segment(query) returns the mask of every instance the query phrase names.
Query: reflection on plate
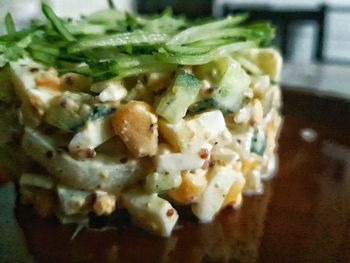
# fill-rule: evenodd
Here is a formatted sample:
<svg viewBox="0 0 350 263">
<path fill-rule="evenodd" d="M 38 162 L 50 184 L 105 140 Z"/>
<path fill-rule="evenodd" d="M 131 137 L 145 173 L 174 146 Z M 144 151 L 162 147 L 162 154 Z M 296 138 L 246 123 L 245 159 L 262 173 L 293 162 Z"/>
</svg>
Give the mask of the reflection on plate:
<svg viewBox="0 0 350 263">
<path fill-rule="evenodd" d="M 289 90 L 284 92 L 284 105 L 285 123 L 281 134 L 279 155 L 281 168 L 275 178 L 265 184 L 265 194 L 261 196 L 246 197 L 242 208 L 236 211 L 229 209 L 223 211 L 212 224 L 198 224 L 188 211 L 182 211 L 184 218 L 170 238 L 166 239 L 150 235 L 130 225 L 126 216 L 120 215 L 113 224 L 114 228 L 104 231 L 84 230 L 71 240 L 76 227 L 60 225 L 54 221 L 45 221 L 36 217 L 30 208 L 21 206 L 14 209 L 14 195 L 13 186 L 0 187 L 0 262 L 78 262 L 271 262 L 350 262 L 350 103 L 339 99 L 325 98 Z"/>
</svg>

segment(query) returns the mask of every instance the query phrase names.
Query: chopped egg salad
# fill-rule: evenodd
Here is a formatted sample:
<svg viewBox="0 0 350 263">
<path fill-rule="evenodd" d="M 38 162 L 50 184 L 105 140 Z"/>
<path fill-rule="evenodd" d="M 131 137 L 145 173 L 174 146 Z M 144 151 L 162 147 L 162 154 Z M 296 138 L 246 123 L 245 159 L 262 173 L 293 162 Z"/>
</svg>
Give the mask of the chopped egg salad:
<svg viewBox="0 0 350 263">
<path fill-rule="evenodd" d="M 101 36 L 94 36 L 100 44 L 91 48 L 94 34 L 84 42 L 74 39 L 82 32 L 75 33 L 71 22 L 48 15 L 51 28 L 43 32 L 71 42 L 64 46 L 57 47 L 60 53 L 71 51 L 72 61 L 48 62 L 26 51 L 16 59 L 6 59 L 8 55 L 1 52 L 1 39 L 5 38 L 0 36 L 0 57 L 6 60 L 0 71 L 0 122 L 2 128 L 0 134 L 0 162 L 18 181 L 21 203 L 32 205 L 41 217 L 55 216 L 63 223 L 88 223 L 90 214 L 106 216 L 125 208 L 136 226 L 161 236 L 169 236 L 181 215 L 174 207 L 189 206 L 199 222 L 208 223 L 225 207 L 239 208 L 244 200 L 244 194 L 263 194 L 263 181 L 273 176 L 277 166 L 276 150 L 278 136 L 282 120 L 279 110 L 281 101 L 279 82 L 282 60 L 278 52 L 270 48 L 247 44 L 250 40 L 233 40 L 226 44 L 230 38 L 211 39 L 198 33 L 195 26 L 176 32 L 166 32 L 165 40 L 157 40 L 157 47 L 169 51 L 159 51 L 160 56 L 142 53 L 136 62 L 132 49 L 147 48 L 139 43 L 129 45 L 131 50 L 121 48 L 114 38 L 104 42 Z M 84 56 L 96 57 L 107 56 L 114 60 L 114 69 L 123 63 L 129 65 L 124 68 L 119 68 L 115 76 L 109 71 L 93 75 L 86 71 L 94 68 Z M 106 38 L 111 35 L 99 31 L 112 24 L 95 22 L 107 17 L 95 15 L 88 17 L 92 21 L 79 21 L 86 30 L 96 30 Z M 217 31 L 224 30 L 230 36 L 238 27 L 220 29 L 219 24 L 223 20 L 202 25 Z M 174 49 L 186 52 L 204 51 L 197 55 L 189 53 L 173 56 Z M 73 61 L 77 49 L 87 61 Z M 224 49 L 233 41 L 236 48 Z M 105 58 L 99 59 L 99 63 L 106 63 Z M 53 11 L 46 6 L 43 11 Z M 165 63 L 161 56 L 169 58 Z"/>
</svg>

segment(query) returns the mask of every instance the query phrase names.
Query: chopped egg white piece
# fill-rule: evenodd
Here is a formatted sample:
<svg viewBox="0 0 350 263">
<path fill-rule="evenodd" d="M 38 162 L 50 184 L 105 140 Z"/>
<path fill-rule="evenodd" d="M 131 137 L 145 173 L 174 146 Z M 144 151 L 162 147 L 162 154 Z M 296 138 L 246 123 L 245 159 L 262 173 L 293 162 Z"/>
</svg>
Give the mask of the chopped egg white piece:
<svg viewBox="0 0 350 263">
<path fill-rule="evenodd" d="M 244 123 L 248 122 L 251 114 L 251 105 L 249 104 L 239 110 L 236 114 L 235 112 L 234 121 L 239 124 L 240 123 Z"/>
<path fill-rule="evenodd" d="M 28 59 L 21 59 L 15 62 L 11 62 L 10 65 L 13 75 L 14 79 L 15 77 L 15 82 L 20 82 L 19 88 L 22 90 L 27 90 L 34 89 L 36 86 L 35 78 L 38 74 L 39 71 L 45 69 L 43 65 L 37 63 L 32 60 Z M 31 69 L 38 69 L 38 71 L 32 72 L 30 71 L 35 71 Z"/>
<path fill-rule="evenodd" d="M 37 109 L 40 114 L 42 115 L 46 109 L 50 106 L 51 100 L 61 94 L 59 91 L 47 88 L 39 88 L 28 91 L 28 96 L 29 100 L 33 106 Z"/>
<path fill-rule="evenodd" d="M 57 96 L 61 94 L 61 91 L 55 89 L 44 87 L 37 87 L 36 83 L 36 79 L 40 72 L 46 72 L 43 66 L 31 60 L 27 59 L 23 59 L 16 62 L 10 63 L 12 75 L 12 78 L 18 91 L 20 95 L 25 101 L 29 101 L 31 105 L 35 107 L 38 112 L 42 115 L 49 106 L 52 99 Z"/>
<path fill-rule="evenodd" d="M 98 97 L 99 97 L 100 101 L 104 102 L 109 101 L 117 101 L 123 99 L 127 94 L 127 92 L 126 88 L 119 82 L 115 81 L 113 82 L 109 82 L 107 83 L 107 87 L 100 93 Z"/>
<path fill-rule="evenodd" d="M 122 188 L 138 180 L 141 175 L 139 170 L 140 168 L 140 162 L 138 159 L 130 158 L 124 163 L 120 162 L 120 158 L 126 155 L 116 156 L 111 156 L 100 153 L 95 157 L 82 160 L 75 159 L 69 154 L 65 152 L 57 152 L 53 139 L 31 128 L 26 127 L 22 143 L 24 151 L 34 160 L 51 173 L 58 180 L 62 183 L 73 185 L 79 185 L 79 189 L 90 190 L 100 189 L 112 193 L 117 196 L 120 192 Z M 47 153 L 53 153 L 52 157 L 48 158 Z"/>
<path fill-rule="evenodd" d="M 77 133 L 73 137 L 69 144 L 69 150 L 72 152 L 87 149 L 94 149 L 98 146 L 102 144 L 114 136 L 115 134 L 113 130 L 110 117 L 105 118 L 101 118 L 95 121 L 88 121 L 82 129 Z"/>
<path fill-rule="evenodd" d="M 270 78 L 268 75 L 265 75 L 261 76 L 252 76 L 251 79 L 252 80 L 251 85 L 253 89 L 255 94 L 259 96 L 263 96 L 270 87 Z"/>
<path fill-rule="evenodd" d="M 238 153 L 232 149 L 231 149 L 227 147 L 214 147 L 212 153 L 212 158 L 215 160 L 220 160 L 220 162 L 222 162 L 226 164 L 226 165 L 235 163 L 240 158 Z"/>
<path fill-rule="evenodd" d="M 260 170 L 256 169 L 254 169 L 246 173 L 246 183 L 244 187 L 243 192 L 246 194 L 259 194 L 263 193 L 263 184 L 261 179 L 262 176 Z"/>
<path fill-rule="evenodd" d="M 203 192 L 197 203 L 192 205 L 192 209 L 193 213 L 197 216 L 200 221 L 205 223 L 207 222 L 211 222 L 216 214 L 220 209 L 232 185 L 237 178 L 241 176 L 240 173 L 233 170 L 232 166 L 225 166 L 215 165 L 213 169 L 209 172 L 208 176 L 210 177 L 207 187 Z"/>
<path fill-rule="evenodd" d="M 153 232 L 162 236 L 169 236 L 171 233 L 178 219 L 178 213 L 171 205 L 167 200 L 161 198 L 155 193 L 149 193 L 145 190 L 141 189 L 133 189 L 122 194 L 122 196 L 124 205 L 130 214 L 134 222 L 141 227 L 149 231 Z"/>
<path fill-rule="evenodd" d="M 240 146 L 240 147 L 236 149 L 240 152 L 237 152 L 244 157 L 250 154 L 250 150 L 252 142 L 252 139 L 254 135 L 254 128 L 252 127 L 248 127 L 250 128 L 246 131 L 242 133 L 237 133 L 232 135 L 232 139 L 237 142 L 239 142 Z"/>
<path fill-rule="evenodd" d="M 162 172 L 164 173 L 158 172 L 154 172 L 152 173 L 147 175 L 145 185 L 145 189 L 151 193 L 156 192 L 156 193 L 164 191 L 173 189 L 177 187 L 182 183 L 182 179 L 181 174 L 180 172 Z"/>
<path fill-rule="evenodd" d="M 279 162 L 278 156 L 275 154 L 273 154 L 268 160 L 266 169 L 264 171 L 261 175 L 262 180 L 267 180 L 274 176 L 274 175 L 278 168 Z"/>
<path fill-rule="evenodd" d="M 202 158 L 198 155 L 200 154 L 186 153 L 167 153 L 156 156 L 157 170 L 161 172 L 163 171 L 166 172 L 172 172 L 189 170 L 198 169 L 202 167 L 205 161 L 206 160 Z"/>
<path fill-rule="evenodd" d="M 190 151 L 196 151 L 201 148 L 202 144 L 209 141 L 217 136 L 226 129 L 226 124 L 222 112 L 218 110 L 214 110 L 198 114 L 188 119 L 184 119 L 174 124 L 171 124 L 163 120 L 159 120 L 159 128 L 160 132 L 167 140 L 171 144 L 175 147 L 179 149 L 183 152 Z"/>
<path fill-rule="evenodd" d="M 84 211 L 85 205 L 87 204 L 89 196 L 92 194 L 89 192 L 78 190 L 61 185 L 57 186 L 57 191 L 61 207 L 61 208 L 66 215 L 71 215 L 81 213 L 83 214 L 88 212 L 89 211 Z"/>
<path fill-rule="evenodd" d="M 19 182 L 20 186 L 28 186 L 39 187 L 44 189 L 51 190 L 53 189 L 55 184 L 54 183 L 52 179 L 47 176 L 42 175 L 38 174 L 29 173 L 25 173 L 21 175 Z"/>
</svg>

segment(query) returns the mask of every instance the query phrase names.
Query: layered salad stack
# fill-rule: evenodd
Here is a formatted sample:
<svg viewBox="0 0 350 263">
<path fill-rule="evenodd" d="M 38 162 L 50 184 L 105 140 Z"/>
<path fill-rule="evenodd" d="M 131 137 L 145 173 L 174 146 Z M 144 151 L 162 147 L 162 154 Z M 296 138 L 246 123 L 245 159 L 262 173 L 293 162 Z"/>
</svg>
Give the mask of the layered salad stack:
<svg viewBox="0 0 350 263">
<path fill-rule="evenodd" d="M 230 16 L 221 20 L 208 19 L 188 22 L 184 17 L 174 17 L 169 10 L 158 16 L 139 16 L 112 10 L 103 10 L 77 20 L 58 17 L 48 5 L 43 4 L 42 9 L 46 19 L 33 21 L 31 27 L 17 30 L 10 14 L 5 19 L 7 34 L 0 37 L 0 165 L 17 180 L 21 203 L 32 205 L 42 217 L 56 216 L 62 223 L 88 224 L 90 215 L 107 216 L 126 208 L 135 225 L 159 235 L 169 236 L 180 217 L 175 207 L 189 206 L 200 222 L 211 222 L 219 211 L 226 207 L 240 208 L 245 194 L 263 194 L 263 180 L 270 178 L 276 170 L 276 149 L 281 120 L 279 79 L 282 61 L 278 52 L 268 47 L 275 32 L 268 23 L 245 24 L 246 14 Z"/>
</svg>

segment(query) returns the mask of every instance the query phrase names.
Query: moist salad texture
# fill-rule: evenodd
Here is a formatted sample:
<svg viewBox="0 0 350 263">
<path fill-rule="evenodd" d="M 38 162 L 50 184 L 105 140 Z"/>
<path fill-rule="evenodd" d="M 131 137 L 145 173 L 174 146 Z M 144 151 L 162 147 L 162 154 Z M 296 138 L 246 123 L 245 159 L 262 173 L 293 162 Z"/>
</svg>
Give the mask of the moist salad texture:
<svg viewBox="0 0 350 263">
<path fill-rule="evenodd" d="M 42 4 L 42 10 L 46 20 L 34 20 L 29 28 L 18 30 L 9 13 L 5 20 L 7 34 L 0 37 L 0 165 L 17 180 L 21 203 L 33 206 L 41 217 L 55 216 L 63 223 L 88 224 L 90 215 L 107 216 L 125 208 L 137 226 L 161 236 L 170 236 L 180 216 L 174 207 L 188 206 L 201 223 L 211 222 L 224 207 L 240 208 L 245 194 L 263 194 L 263 181 L 273 175 L 277 166 L 276 152 L 278 136 L 282 120 L 279 110 L 281 101 L 279 83 L 282 61 L 278 52 L 268 47 L 275 32 L 268 23 L 246 23 L 247 15 L 242 14 L 218 20 L 209 19 L 192 21 L 173 16 L 169 10 L 158 16 L 140 16 L 121 12 L 112 9 L 100 11 L 77 20 L 58 17 L 48 5 Z"/>
</svg>

